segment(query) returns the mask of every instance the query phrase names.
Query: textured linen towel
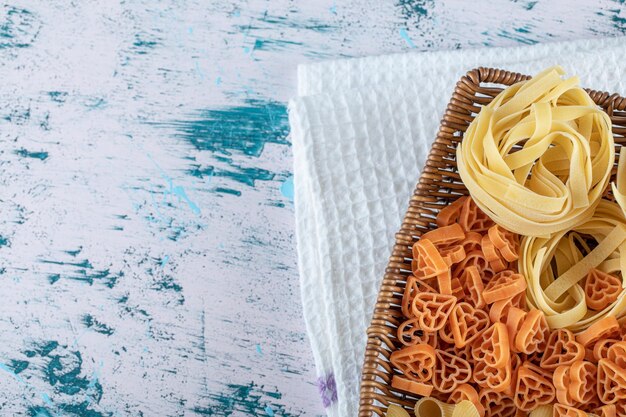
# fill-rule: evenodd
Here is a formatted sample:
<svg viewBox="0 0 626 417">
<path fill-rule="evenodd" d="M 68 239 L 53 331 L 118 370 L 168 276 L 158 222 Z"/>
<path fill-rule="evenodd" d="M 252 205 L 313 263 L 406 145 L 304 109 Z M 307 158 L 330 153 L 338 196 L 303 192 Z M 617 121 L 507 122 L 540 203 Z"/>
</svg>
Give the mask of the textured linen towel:
<svg viewBox="0 0 626 417">
<path fill-rule="evenodd" d="M 497 67 L 531 75 L 551 65 L 561 64 L 569 74 L 578 74 L 584 87 L 626 94 L 623 77 L 626 72 L 626 37 L 545 44 L 525 47 L 464 50 L 401 54 L 326 62 L 300 66 L 298 74 L 298 96 L 290 102 L 290 120 L 294 157 L 296 228 L 303 311 L 319 377 L 318 383 L 323 402 L 329 416 L 353 417 L 358 413 L 360 374 L 366 342 L 366 332 L 394 239 L 445 108 L 458 79 L 469 70 L 479 66 Z"/>
</svg>

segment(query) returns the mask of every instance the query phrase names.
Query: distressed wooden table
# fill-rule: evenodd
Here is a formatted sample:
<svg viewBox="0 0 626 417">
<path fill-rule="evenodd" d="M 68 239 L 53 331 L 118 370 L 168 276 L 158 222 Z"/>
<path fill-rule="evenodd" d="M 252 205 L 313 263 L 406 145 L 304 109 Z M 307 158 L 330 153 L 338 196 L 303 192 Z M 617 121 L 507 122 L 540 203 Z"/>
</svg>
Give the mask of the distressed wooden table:
<svg viewBox="0 0 626 417">
<path fill-rule="evenodd" d="M 0 276 L 3 297 L 0 303 L 0 416 L 292 416 L 325 414 L 316 387 L 316 376 L 301 314 L 294 239 L 293 194 L 286 102 L 295 92 L 296 64 L 303 62 L 422 49 L 435 49 L 522 44 L 625 34 L 626 8 L 623 1 L 505 1 L 481 2 L 417 0 L 205 1 L 196 0 L 76 1 L 51 0 L 44 2 L 11 2 L 0 7 Z"/>
</svg>

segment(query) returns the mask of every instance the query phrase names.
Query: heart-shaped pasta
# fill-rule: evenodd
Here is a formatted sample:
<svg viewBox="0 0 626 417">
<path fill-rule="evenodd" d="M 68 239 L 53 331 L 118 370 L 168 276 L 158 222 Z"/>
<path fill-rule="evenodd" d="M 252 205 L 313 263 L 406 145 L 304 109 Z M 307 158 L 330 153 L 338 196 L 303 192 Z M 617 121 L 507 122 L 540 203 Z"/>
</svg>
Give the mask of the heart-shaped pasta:
<svg viewBox="0 0 626 417">
<path fill-rule="evenodd" d="M 566 329 L 555 329 L 550 334 L 547 341 L 545 350 L 541 359 L 541 367 L 549 370 L 553 370 L 560 366 L 566 365 L 570 365 L 575 362 L 583 359 L 585 355 L 584 347 L 580 343 L 576 341 L 572 332 Z"/>
<path fill-rule="evenodd" d="M 585 219 L 568 230 L 553 234 L 549 237 L 537 237 L 527 236 L 522 239 L 519 272 L 526 278 L 528 302 L 545 313 L 550 328 L 567 328 L 575 332 L 582 331 L 602 319 L 611 316 L 620 318 L 626 315 L 626 292 L 623 288 L 623 280 L 626 275 L 626 220 L 619 205 L 603 198 L 590 218 Z M 620 285 L 622 289 L 617 297 L 613 297 L 607 306 L 599 311 L 588 309 L 584 287 L 584 280 L 592 267 L 608 274 L 621 273 Z M 587 242 L 591 239 L 595 240 L 593 249 Z M 587 344 L 597 340 L 586 339 Z"/>
<path fill-rule="evenodd" d="M 545 376 L 537 366 L 525 362 L 519 370 L 518 373 L 514 402 L 517 407 L 524 411 L 530 411 L 541 405 L 550 404 L 555 398 L 555 388 L 552 384 L 552 381 Z"/>
</svg>

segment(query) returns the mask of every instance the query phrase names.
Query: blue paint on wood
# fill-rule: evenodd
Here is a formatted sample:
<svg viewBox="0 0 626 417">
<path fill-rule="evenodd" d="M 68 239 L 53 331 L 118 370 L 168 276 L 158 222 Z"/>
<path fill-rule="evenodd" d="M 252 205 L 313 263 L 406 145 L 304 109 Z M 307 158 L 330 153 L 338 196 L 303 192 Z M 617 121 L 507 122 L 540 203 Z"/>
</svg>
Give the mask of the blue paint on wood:
<svg viewBox="0 0 626 417">
<path fill-rule="evenodd" d="M 269 100 L 249 99 L 239 106 L 203 110 L 192 116 L 187 120 L 181 120 L 165 123 L 157 123 L 161 127 L 174 128 L 174 136 L 183 139 L 198 151 L 210 152 L 217 162 L 221 163 L 219 167 L 213 164 L 204 166 L 193 163 L 187 171 L 188 174 L 201 179 L 215 177 L 222 178 L 252 187 L 259 181 L 272 181 L 277 174 L 265 169 L 251 166 L 243 166 L 239 160 L 241 156 L 255 158 L 261 156 L 265 146 L 269 143 L 288 146 L 287 136 L 289 131 L 287 110 L 284 104 Z M 217 183 L 213 191 L 236 195 L 241 195 L 241 191 L 230 186 L 226 187 Z M 238 154 L 239 159 L 232 158 Z"/>
<path fill-rule="evenodd" d="M 528 1 L 525 6 L 524 6 L 526 10 L 532 10 L 534 7 L 538 2 L 539 1 Z"/>
<path fill-rule="evenodd" d="M 16 107 L 11 110 L 9 114 L 2 118 L 12 124 L 20 125 L 24 125 L 28 123 L 31 117 L 31 108 L 29 107 L 24 108 L 20 107 Z"/>
<path fill-rule="evenodd" d="M 256 181 L 269 181 L 274 179 L 276 174 L 265 169 L 252 167 L 242 167 L 234 163 L 229 158 L 229 162 L 228 166 L 232 169 L 218 169 L 211 165 L 210 166 L 202 167 L 199 165 L 192 165 L 192 168 L 187 171 L 188 174 L 198 178 L 203 178 L 218 177 L 227 178 L 236 182 L 253 187 L 256 185 Z"/>
<path fill-rule="evenodd" d="M 147 54 L 150 50 L 154 49 L 158 44 L 157 40 L 150 39 L 149 35 L 144 33 L 140 33 L 135 35 L 135 40 L 133 43 L 133 52 L 139 55 L 143 55 Z"/>
<path fill-rule="evenodd" d="M 521 4 L 521 5 L 524 9 L 525 10 L 529 11 L 533 9 L 535 7 L 538 2 L 538 0 L 511 0 L 512 3 L 516 3 Z"/>
<path fill-rule="evenodd" d="M 45 392 L 38 392 L 45 405 L 34 404 L 27 409 L 30 416 L 44 415 L 58 417 L 62 416 L 83 417 L 106 417 L 113 416 L 112 412 L 103 411 L 99 404 L 103 394 L 103 387 L 96 379 L 83 376 L 83 360 L 80 352 L 61 345 L 56 341 L 48 341 L 33 345 L 32 349 L 24 351 L 24 355 L 42 365 L 34 370 L 42 373 L 42 381 L 49 385 L 52 396 Z M 14 373 L 14 377 L 20 381 L 25 381 Z M 28 386 L 27 381 L 23 384 Z"/>
<path fill-rule="evenodd" d="M 226 194 L 236 196 L 238 197 L 242 195 L 242 192 L 238 190 L 236 190 L 229 188 L 221 187 L 217 187 L 213 190 L 217 193 L 222 194 Z"/>
<path fill-rule="evenodd" d="M 267 38 L 263 39 L 256 39 L 253 50 L 274 51 L 279 51 L 297 47 L 301 47 L 305 44 L 303 42 L 281 39 L 270 39 Z"/>
<path fill-rule="evenodd" d="M 202 110 L 188 119 L 156 124 L 165 127 L 172 127 L 176 130 L 174 136 L 185 140 L 197 150 L 215 152 L 223 155 L 242 154 L 249 156 L 257 157 L 261 155 L 266 144 L 270 143 L 290 145 L 286 139 L 289 129 L 286 105 L 270 100 L 264 100 L 250 99 L 245 101 L 245 105 Z"/>
<path fill-rule="evenodd" d="M 41 26 L 38 18 L 30 11 L 25 9 L 6 5 L 5 3 L 4 19 L 0 21 L 0 49 L 11 48 L 25 48 L 31 46 L 38 34 Z"/>
<path fill-rule="evenodd" d="M 75 257 L 82 252 L 82 247 L 78 247 L 78 249 L 72 250 L 66 250 L 62 251 L 68 254 L 73 257 Z"/>
<path fill-rule="evenodd" d="M 14 153 L 24 158 L 30 158 L 42 160 L 42 161 L 48 158 L 49 155 L 48 152 L 42 151 L 28 151 L 27 149 L 21 148 L 21 149 L 14 151 Z"/>
<path fill-rule="evenodd" d="M 176 295 L 177 299 L 177 303 L 180 305 L 184 304 L 185 299 L 182 293 L 184 288 L 171 276 L 166 274 L 159 277 L 154 277 L 151 287 L 153 290 L 161 292 L 164 291 L 173 291 Z M 148 274 L 152 277 L 152 273 L 149 269 Z"/>
<path fill-rule="evenodd" d="M 173 178 L 168 175 L 152 157 L 150 154 L 147 154 L 148 157 L 153 163 L 160 172 L 161 176 L 167 182 L 167 186 L 163 192 L 164 197 L 167 197 L 168 195 L 176 197 L 180 201 L 185 202 L 188 206 L 196 215 L 200 215 L 201 211 L 197 204 L 191 200 L 183 186 L 179 185 L 175 183 Z M 154 201 L 154 204 L 158 210 L 159 202 Z M 154 199 L 154 193 L 151 193 L 151 197 Z"/>
<path fill-rule="evenodd" d="M 521 44 L 533 45 L 539 42 L 530 35 L 530 29 L 526 27 L 519 27 L 517 28 L 513 28 L 513 32 L 506 30 L 501 30 L 497 32 L 497 36 L 503 38 L 511 40 Z"/>
<path fill-rule="evenodd" d="M 67 99 L 68 95 L 68 93 L 67 92 L 59 91 L 49 91 L 48 94 L 50 98 L 53 102 L 60 103 L 65 103 Z"/>
<path fill-rule="evenodd" d="M 288 199 L 293 202 L 294 200 L 294 187 L 293 176 L 291 176 L 285 180 L 281 186 L 280 190 L 282 195 Z"/>
<path fill-rule="evenodd" d="M 83 104 L 87 109 L 92 110 L 96 110 L 105 108 L 107 104 L 107 102 L 104 98 L 100 97 L 88 97 L 83 100 Z"/>
<path fill-rule="evenodd" d="M 409 20 L 409 19 L 418 21 L 424 18 L 429 17 L 432 10 L 434 6 L 434 0 L 400 0 L 396 2 L 396 5 L 400 10 L 404 19 Z"/>
<path fill-rule="evenodd" d="M 114 329 L 107 325 L 101 322 L 96 319 L 90 314 L 85 314 L 82 318 L 83 324 L 88 328 L 96 332 L 109 336 L 114 333 Z"/>
<path fill-rule="evenodd" d="M 623 34 L 626 33 L 626 13 L 624 13 L 623 9 L 619 8 L 611 8 L 606 10 L 606 13 L 601 12 L 597 12 L 597 14 L 602 16 L 608 14 L 610 18 L 611 25 L 621 33 Z"/>
<path fill-rule="evenodd" d="M 403 28 L 402 27 L 399 31 L 400 36 L 402 37 L 409 47 L 413 48 L 417 47 L 416 46 L 411 39 L 408 34 L 407 30 Z"/>
<path fill-rule="evenodd" d="M 72 280 L 84 282 L 92 286 L 95 282 L 104 284 L 107 288 L 113 288 L 119 279 L 124 275 L 122 271 L 113 274 L 108 268 L 100 270 L 94 268 L 90 261 L 87 259 L 76 261 L 62 261 L 47 259 L 40 259 L 39 262 L 50 265 L 56 265 L 65 269 L 71 269 L 70 273 L 49 273 L 48 278 L 51 284 L 55 283 L 60 277 Z"/>
<path fill-rule="evenodd" d="M 282 393 L 275 391 L 267 390 L 252 382 L 246 385 L 234 384 L 227 384 L 222 391 L 209 393 L 206 397 L 208 405 L 194 407 L 192 411 L 201 415 L 220 417 L 227 417 L 233 415 L 240 415 L 253 416 L 270 415 L 270 409 L 273 415 L 279 415 L 283 417 L 294 417 L 303 414 L 299 411 L 288 411 L 285 406 L 274 401 L 282 398 Z"/>
<path fill-rule="evenodd" d="M 295 14 L 285 15 L 273 15 L 266 12 L 262 16 L 255 19 L 249 24 L 244 26 L 239 26 L 239 30 L 247 34 L 253 31 L 270 28 L 274 32 L 279 32 L 280 28 L 287 29 L 295 29 L 315 32 L 323 34 L 329 33 L 339 29 L 339 25 L 315 18 L 304 19 L 300 18 Z"/>
<path fill-rule="evenodd" d="M 15 375 L 19 374 L 29 367 L 29 362 L 24 360 L 11 360 L 9 364 L 5 366 L 7 366 Z"/>
<path fill-rule="evenodd" d="M 188 196 L 184 188 L 184 187 L 174 184 L 171 178 L 167 177 L 166 179 L 168 183 L 169 189 L 165 192 L 175 196 L 186 203 L 193 212 L 197 215 L 199 215 L 201 211 L 197 204 L 192 201 Z"/>
</svg>

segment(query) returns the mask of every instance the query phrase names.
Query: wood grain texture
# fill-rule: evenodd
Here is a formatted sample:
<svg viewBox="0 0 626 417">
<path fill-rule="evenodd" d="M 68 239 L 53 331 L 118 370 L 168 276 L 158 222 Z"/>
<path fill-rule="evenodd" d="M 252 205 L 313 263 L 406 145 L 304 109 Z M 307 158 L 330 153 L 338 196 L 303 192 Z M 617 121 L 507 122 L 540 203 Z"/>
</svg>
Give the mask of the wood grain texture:
<svg viewBox="0 0 626 417">
<path fill-rule="evenodd" d="M 316 376 L 301 315 L 295 248 L 291 172 L 286 102 L 295 92 L 297 63 L 419 49 L 439 49 L 524 44 L 626 33 L 626 7 L 622 1 L 522 1 L 476 2 L 419 0 L 273 1 L 73 1 L 51 0 L 46 2 L 14 1 L 0 7 L 0 277 L 3 298 L 0 307 L 0 416 L 306 416 L 325 413 L 315 385 Z"/>
</svg>

